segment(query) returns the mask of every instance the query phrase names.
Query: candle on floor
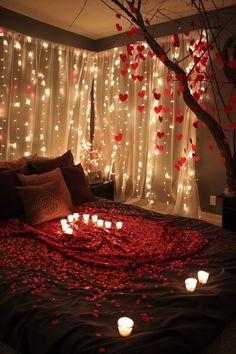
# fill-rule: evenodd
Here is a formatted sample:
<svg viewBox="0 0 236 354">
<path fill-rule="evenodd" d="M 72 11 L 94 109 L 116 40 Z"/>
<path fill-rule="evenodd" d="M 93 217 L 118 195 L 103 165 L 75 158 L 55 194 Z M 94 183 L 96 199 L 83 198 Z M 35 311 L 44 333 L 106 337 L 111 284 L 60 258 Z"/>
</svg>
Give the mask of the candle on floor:
<svg viewBox="0 0 236 354">
<path fill-rule="evenodd" d="M 112 223 L 109 221 L 105 221 L 105 228 L 107 229 L 111 228 Z"/>
<path fill-rule="evenodd" d="M 103 227 L 104 221 L 102 219 L 98 219 L 97 222 L 97 226 L 99 227 Z"/>
<path fill-rule="evenodd" d="M 129 336 L 131 333 L 134 325 L 134 321 L 130 318 L 126 317 L 122 317 L 118 320 L 117 325 L 118 323 L 118 330 L 120 335 L 126 337 L 124 336 Z"/>
<path fill-rule="evenodd" d="M 90 215 L 88 214 L 83 214 L 83 219 L 85 223 L 88 223 Z"/>
<path fill-rule="evenodd" d="M 92 215 L 92 220 L 95 224 L 96 223 L 98 219 L 98 215 Z"/>
<path fill-rule="evenodd" d="M 69 227 L 65 230 L 66 235 L 67 234 L 73 234 L 73 229 Z"/>
<path fill-rule="evenodd" d="M 69 215 L 67 216 L 68 222 L 73 222 L 74 220 L 74 216 L 73 215 Z"/>
<path fill-rule="evenodd" d="M 201 284 L 206 284 L 208 280 L 209 274 L 208 272 L 204 271 L 198 271 L 198 279 Z"/>
<path fill-rule="evenodd" d="M 79 213 L 74 213 L 73 216 L 74 220 L 78 220 L 79 218 Z"/>
<path fill-rule="evenodd" d="M 116 228 L 119 229 L 117 230 L 122 229 L 123 223 L 121 222 L 116 222 Z"/>
<path fill-rule="evenodd" d="M 194 292 L 197 284 L 197 279 L 193 278 L 188 278 L 186 279 L 185 280 L 185 284 L 187 291 L 192 292 Z"/>
</svg>

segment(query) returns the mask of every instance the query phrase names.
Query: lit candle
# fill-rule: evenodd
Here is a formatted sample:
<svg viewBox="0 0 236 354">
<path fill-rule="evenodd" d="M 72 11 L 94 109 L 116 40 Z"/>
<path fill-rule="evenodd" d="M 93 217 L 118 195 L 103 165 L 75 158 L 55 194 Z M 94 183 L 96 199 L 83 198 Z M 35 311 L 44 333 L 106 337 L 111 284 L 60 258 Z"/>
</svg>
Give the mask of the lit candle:
<svg viewBox="0 0 236 354">
<path fill-rule="evenodd" d="M 107 229 L 111 228 L 112 223 L 109 221 L 105 221 L 105 228 Z"/>
<path fill-rule="evenodd" d="M 198 279 L 201 284 L 206 284 L 208 280 L 209 274 L 208 272 L 204 271 L 198 271 Z"/>
<path fill-rule="evenodd" d="M 63 229 L 63 226 L 67 225 L 67 219 L 61 219 L 60 222 Z"/>
<path fill-rule="evenodd" d="M 83 219 L 85 223 L 88 223 L 90 215 L 88 214 L 83 214 Z"/>
<path fill-rule="evenodd" d="M 69 222 L 73 222 L 74 220 L 74 219 L 73 215 L 68 215 L 67 218 Z"/>
<path fill-rule="evenodd" d="M 119 221 L 120 222 L 116 222 L 116 227 L 118 230 L 122 228 L 123 224 L 123 223 Z"/>
<path fill-rule="evenodd" d="M 122 317 L 118 320 L 117 325 L 118 323 L 118 330 L 120 335 L 126 337 L 124 336 L 129 336 L 131 333 L 134 325 L 134 321 L 130 318 L 126 317 Z"/>
<path fill-rule="evenodd" d="M 197 284 L 197 279 L 193 278 L 188 278 L 186 279 L 185 280 L 185 284 L 187 291 L 192 292 L 194 292 Z"/>
<path fill-rule="evenodd" d="M 73 234 L 73 229 L 69 227 L 65 230 L 66 235 L 67 234 Z"/>
<path fill-rule="evenodd" d="M 92 220 L 95 224 L 97 222 L 98 218 L 98 216 L 96 215 L 92 215 Z"/>
<path fill-rule="evenodd" d="M 74 220 L 78 220 L 79 218 L 79 213 L 74 213 L 73 216 Z"/>
<path fill-rule="evenodd" d="M 104 221 L 102 219 L 98 219 L 97 222 L 97 226 L 99 227 L 103 227 Z"/>
</svg>

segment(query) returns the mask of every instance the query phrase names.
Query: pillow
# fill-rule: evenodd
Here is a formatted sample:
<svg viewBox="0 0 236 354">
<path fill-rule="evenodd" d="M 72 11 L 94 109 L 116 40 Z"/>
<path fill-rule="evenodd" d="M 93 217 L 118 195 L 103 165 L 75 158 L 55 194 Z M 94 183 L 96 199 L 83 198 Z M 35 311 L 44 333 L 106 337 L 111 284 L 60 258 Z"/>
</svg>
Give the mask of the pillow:
<svg viewBox="0 0 236 354">
<path fill-rule="evenodd" d="M 57 179 L 57 180 L 39 185 L 23 187 L 16 187 L 20 195 L 24 208 L 26 220 L 29 224 L 33 225 L 37 225 L 44 222 L 58 218 L 64 217 L 72 212 L 72 204 L 70 195 L 68 190 L 63 179 Z"/>
<path fill-rule="evenodd" d="M 33 160 L 37 158 L 37 154 L 35 154 L 25 157 L 21 157 L 17 159 L 6 161 L 0 161 L 0 169 L 15 169 L 22 168 L 26 166 L 27 166 L 27 161 Z"/>
<path fill-rule="evenodd" d="M 83 168 L 81 164 L 77 164 L 79 165 L 69 167 L 65 167 L 61 168 L 62 175 L 66 183 L 68 189 L 70 193 L 73 205 L 78 205 L 85 202 L 94 201 L 95 199 L 94 195 L 92 193 L 89 188 Z"/>
<path fill-rule="evenodd" d="M 61 171 L 59 168 L 57 168 L 52 170 L 51 171 L 40 174 L 26 175 L 22 174 L 18 174 L 18 177 L 21 182 L 21 185 L 24 186 L 34 186 L 39 185 L 56 180 L 57 179 L 63 179 Z"/>
<path fill-rule="evenodd" d="M 18 173 L 27 173 L 27 169 L 26 167 L 14 170 L 6 170 L 1 172 L 0 175 L 0 218 L 1 219 L 13 218 L 18 216 L 23 215 L 24 212 L 21 200 L 17 191 L 16 186 L 20 186 L 20 182 L 17 176 Z"/>
<path fill-rule="evenodd" d="M 28 166 L 30 173 L 42 173 L 59 167 L 60 168 L 74 165 L 74 160 L 73 155 L 70 150 L 63 154 L 63 155 L 53 159 L 39 160 L 30 161 L 28 162 Z"/>
</svg>

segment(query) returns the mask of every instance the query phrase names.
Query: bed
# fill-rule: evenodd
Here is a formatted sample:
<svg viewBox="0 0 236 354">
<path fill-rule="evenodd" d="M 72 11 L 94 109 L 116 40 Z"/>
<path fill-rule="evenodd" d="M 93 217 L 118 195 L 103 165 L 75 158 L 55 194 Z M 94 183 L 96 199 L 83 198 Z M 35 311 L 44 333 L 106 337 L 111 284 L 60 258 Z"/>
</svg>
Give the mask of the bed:
<svg viewBox="0 0 236 354">
<path fill-rule="evenodd" d="M 103 200 L 95 200 L 74 208 L 74 212 L 79 213 L 80 217 L 73 225 L 73 235 L 66 234 L 61 230 L 60 218 L 33 226 L 26 223 L 23 217 L 0 222 L 1 235 L 0 252 L 1 256 L 0 285 L 0 339 L 22 354 L 71 354 L 120 353 L 124 354 L 163 353 L 174 354 L 201 353 L 229 325 L 236 315 L 236 234 L 198 220 L 159 214 L 136 207 Z M 198 270 L 205 270 L 210 273 L 207 284 L 198 283 L 195 292 L 188 292 L 185 287 L 184 280 L 189 277 L 197 277 Z M 125 315 L 134 320 L 134 329 L 128 337 L 120 336 L 117 327 L 117 320 Z M 112 221 L 112 228 L 98 227 L 91 219 L 91 215 L 98 215 L 99 219 Z M 83 214 L 90 214 L 89 223 L 83 220 Z M 124 222 L 120 231 L 116 227 L 116 222 Z"/>
</svg>

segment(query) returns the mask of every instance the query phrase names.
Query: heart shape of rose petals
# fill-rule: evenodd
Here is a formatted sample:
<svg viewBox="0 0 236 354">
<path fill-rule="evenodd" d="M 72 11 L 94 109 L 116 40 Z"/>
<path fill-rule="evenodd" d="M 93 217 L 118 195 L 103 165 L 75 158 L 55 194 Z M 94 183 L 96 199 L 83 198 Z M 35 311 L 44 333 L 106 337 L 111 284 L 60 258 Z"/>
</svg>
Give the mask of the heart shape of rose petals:
<svg viewBox="0 0 236 354">
<path fill-rule="evenodd" d="M 121 25 L 117 23 L 116 26 L 116 28 L 118 32 L 122 31 L 122 26 Z"/>
<path fill-rule="evenodd" d="M 115 139 L 118 143 L 119 142 L 122 140 L 123 136 L 123 134 L 122 133 L 118 133 L 115 137 Z"/>
<path fill-rule="evenodd" d="M 157 134 L 158 138 L 160 138 L 164 137 L 165 133 L 166 132 L 162 132 L 158 131 Z"/>
<path fill-rule="evenodd" d="M 164 146 L 162 145 L 156 145 L 156 149 L 160 151 L 163 151 L 164 150 Z"/>
<path fill-rule="evenodd" d="M 125 94 L 120 93 L 119 95 L 119 99 L 123 102 L 127 100 L 128 98 L 128 94 L 125 93 Z"/>
</svg>

